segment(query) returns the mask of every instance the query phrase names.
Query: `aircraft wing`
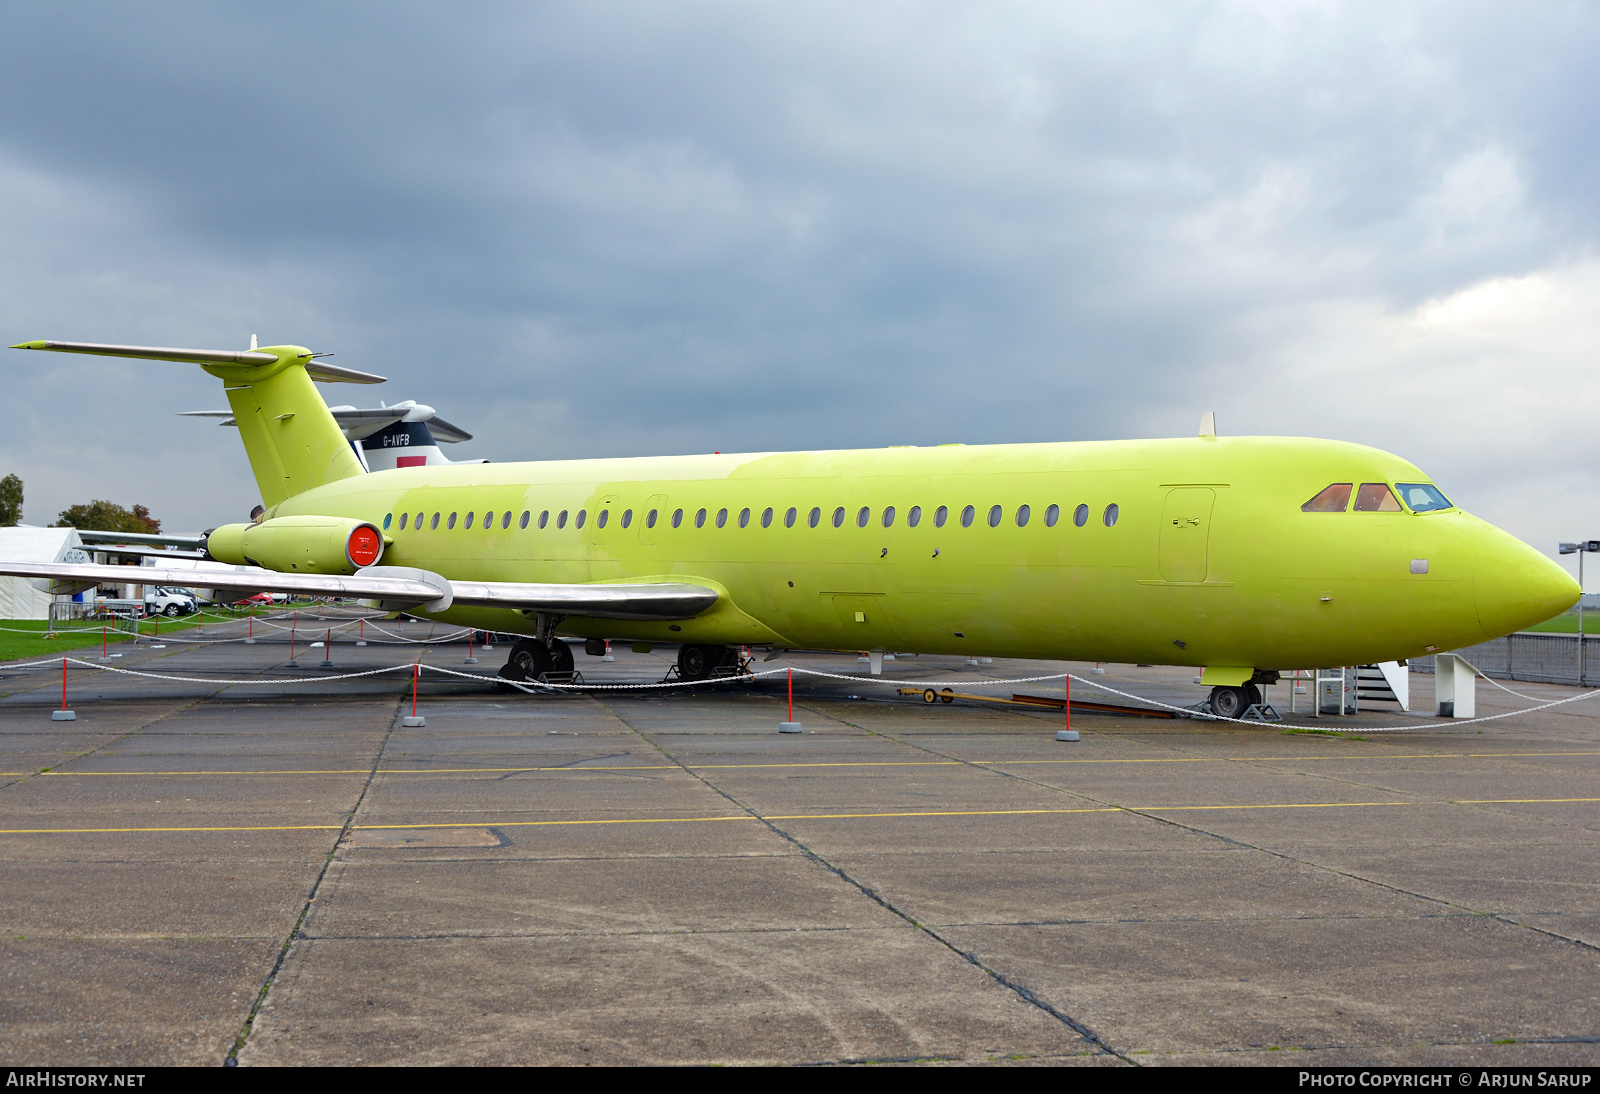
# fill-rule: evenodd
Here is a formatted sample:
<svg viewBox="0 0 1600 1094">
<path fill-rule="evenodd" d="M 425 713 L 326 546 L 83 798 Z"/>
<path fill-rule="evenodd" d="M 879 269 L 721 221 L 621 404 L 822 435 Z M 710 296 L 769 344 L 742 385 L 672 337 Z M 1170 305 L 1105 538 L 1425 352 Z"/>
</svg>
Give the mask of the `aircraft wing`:
<svg viewBox="0 0 1600 1094">
<path fill-rule="evenodd" d="M 0 574 L 38 579 L 54 592 L 73 592 L 97 583 L 193 586 L 376 600 L 393 609 L 422 605 L 428 611 L 443 611 L 453 604 L 548 612 L 569 616 L 637 620 L 687 619 L 713 606 L 719 595 L 714 589 L 685 583 L 626 584 L 567 584 L 453 581 L 429 572 L 400 567 L 371 567 L 350 576 L 282 573 L 260 569 L 209 570 L 60 563 L 0 562 Z"/>
</svg>

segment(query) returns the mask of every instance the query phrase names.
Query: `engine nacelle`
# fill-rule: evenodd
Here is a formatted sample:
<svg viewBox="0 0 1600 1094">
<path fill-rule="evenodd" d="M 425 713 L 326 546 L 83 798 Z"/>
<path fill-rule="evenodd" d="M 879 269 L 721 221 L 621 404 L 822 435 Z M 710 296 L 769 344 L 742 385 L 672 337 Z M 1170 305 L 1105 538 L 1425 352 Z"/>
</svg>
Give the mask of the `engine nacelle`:
<svg viewBox="0 0 1600 1094">
<path fill-rule="evenodd" d="M 290 516 L 271 519 L 262 523 L 224 525 L 204 534 L 201 545 L 213 560 L 237 565 L 254 564 L 273 571 L 326 574 L 352 574 L 358 569 L 376 564 L 382 558 L 384 543 L 381 531 L 369 522 L 348 518 L 312 516 Z"/>
</svg>

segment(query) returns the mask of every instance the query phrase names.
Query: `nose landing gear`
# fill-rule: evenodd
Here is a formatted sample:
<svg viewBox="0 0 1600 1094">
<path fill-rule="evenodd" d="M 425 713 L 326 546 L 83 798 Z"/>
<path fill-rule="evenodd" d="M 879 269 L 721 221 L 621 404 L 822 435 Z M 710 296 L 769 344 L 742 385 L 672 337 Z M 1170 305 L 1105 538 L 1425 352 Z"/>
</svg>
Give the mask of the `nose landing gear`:
<svg viewBox="0 0 1600 1094">
<path fill-rule="evenodd" d="M 1222 718 L 1238 719 L 1252 707 L 1261 705 L 1262 695 L 1258 687 L 1253 683 L 1237 687 L 1214 687 L 1210 693 L 1209 704 L 1213 713 Z"/>
</svg>

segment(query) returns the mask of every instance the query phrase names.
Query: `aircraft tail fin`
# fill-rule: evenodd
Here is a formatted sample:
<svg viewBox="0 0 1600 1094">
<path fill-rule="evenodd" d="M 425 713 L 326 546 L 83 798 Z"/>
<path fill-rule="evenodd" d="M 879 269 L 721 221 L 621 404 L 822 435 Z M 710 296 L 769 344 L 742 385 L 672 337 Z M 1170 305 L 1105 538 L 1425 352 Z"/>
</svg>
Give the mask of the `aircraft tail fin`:
<svg viewBox="0 0 1600 1094">
<path fill-rule="evenodd" d="M 363 467 L 312 381 L 380 383 L 386 378 L 326 364 L 317 355 L 300 346 L 273 346 L 241 352 L 44 341 L 25 342 L 12 348 L 195 363 L 222 380 L 265 506 L 270 507 L 305 490 L 365 473 Z"/>
</svg>

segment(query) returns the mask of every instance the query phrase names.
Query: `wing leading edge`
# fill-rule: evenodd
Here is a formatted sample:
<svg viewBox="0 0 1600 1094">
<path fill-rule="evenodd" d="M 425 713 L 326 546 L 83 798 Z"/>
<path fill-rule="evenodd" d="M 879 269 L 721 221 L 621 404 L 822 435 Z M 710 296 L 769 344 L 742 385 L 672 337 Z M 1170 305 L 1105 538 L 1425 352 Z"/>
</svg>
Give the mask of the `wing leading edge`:
<svg viewBox="0 0 1600 1094">
<path fill-rule="evenodd" d="M 347 597 L 380 601 L 388 610 L 420 606 L 429 611 L 444 611 L 453 605 L 549 612 L 566 616 L 635 620 L 689 619 L 713 606 L 720 595 L 711 588 L 685 583 L 621 584 L 561 584 L 453 581 L 431 572 L 400 567 L 371 566 L 352 575 L 285 574 L 262 569 L 208 570 L 87 564 L 0 562 L 0 574 L 37 579 L 49 583 L 51 592 L 72 592 L 101 582 L 120 584 L 132 583 L 283 592 L 302 595 Z"/>
</svg>

